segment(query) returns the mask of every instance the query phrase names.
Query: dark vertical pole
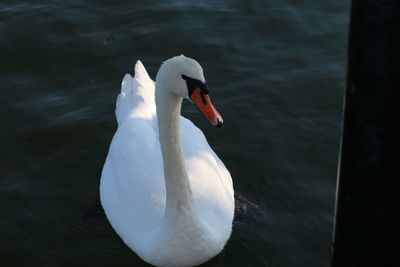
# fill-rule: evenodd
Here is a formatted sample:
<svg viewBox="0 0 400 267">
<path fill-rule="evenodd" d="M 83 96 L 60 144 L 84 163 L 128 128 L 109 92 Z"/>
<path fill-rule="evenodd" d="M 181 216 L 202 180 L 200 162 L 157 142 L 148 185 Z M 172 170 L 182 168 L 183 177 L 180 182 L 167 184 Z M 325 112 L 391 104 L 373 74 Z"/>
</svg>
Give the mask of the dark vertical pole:
<svg viewBox="0 0 400 267">
<path fill-rule="evenodd" d="M 332 267 L 356 267 L 360 266 L 393 267 L 400 267 L 400 75 L 400 0 L 353 0 L 352 5 L 348 53 L 348 76 L 345 100 L 345 111 L 340 164 L 338 176 L 338 192 L 337 196 Z"/>
</svg>

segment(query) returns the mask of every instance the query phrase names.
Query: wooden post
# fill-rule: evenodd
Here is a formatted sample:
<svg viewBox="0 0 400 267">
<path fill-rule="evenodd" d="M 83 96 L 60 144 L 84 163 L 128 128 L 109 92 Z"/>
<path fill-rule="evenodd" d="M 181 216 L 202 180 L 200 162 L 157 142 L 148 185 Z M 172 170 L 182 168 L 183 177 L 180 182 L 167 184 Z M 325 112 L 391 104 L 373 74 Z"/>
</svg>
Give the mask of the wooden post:
<svg viewBox="0 0 400 267">
<path fill-rule="evenodd" d="M 360 266 L 393 267 L 400 267 L 400 75 L 400 0 L 352 0 L 348 55 L 348 75 L 345 99 L 345 108 L 340 162 L 339 167 L 333 250 L 332 267 L 356 267 Z"/>
</svg>

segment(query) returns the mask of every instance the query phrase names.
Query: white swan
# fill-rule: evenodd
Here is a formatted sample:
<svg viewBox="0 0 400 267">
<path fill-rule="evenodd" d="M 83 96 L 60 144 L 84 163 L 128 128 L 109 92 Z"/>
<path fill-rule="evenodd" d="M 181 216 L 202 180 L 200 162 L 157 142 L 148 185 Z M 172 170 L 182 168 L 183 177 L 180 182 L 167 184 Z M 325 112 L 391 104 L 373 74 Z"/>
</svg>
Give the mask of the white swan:
<svg viewBox="0 0 400 267">
<path fill-rule="evenodd" d="M 151 80 L 141 62 L 136 62 L 134 79 L 128 74 L 123 78 L 121 93 L 117 100 L 116 115 L 118 123 L 118 129 L 114 135 L 102 173 L 100 188 L 101 203 L 112 226 L 127 245 L 146 262 L 158 266 L 194 266 L 207 261 L 219 253 L 223 248 L 230 236 L 234 211 L 234 197 L 231 176 L 222 162 L 209 146 L 202 132 L 190 121 L 180 115 L 182 97 L 191 100 L 214 126 L 222 126 L 222 119 L 211 103 L 201 66 L 194 60 L 181 55 L 170 59 L 164 62 L 157 73 L 156 84 Z"/>
</svg>

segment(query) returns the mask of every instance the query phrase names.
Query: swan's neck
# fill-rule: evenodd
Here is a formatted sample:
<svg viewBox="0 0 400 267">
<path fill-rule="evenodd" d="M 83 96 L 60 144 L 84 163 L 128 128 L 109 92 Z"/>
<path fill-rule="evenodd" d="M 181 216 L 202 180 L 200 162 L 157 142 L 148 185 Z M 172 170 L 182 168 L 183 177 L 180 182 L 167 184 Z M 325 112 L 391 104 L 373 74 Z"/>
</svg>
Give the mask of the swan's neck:
<svg viewBox="0 0 400 267">
<path fill-rule="evenodd" d="M 161 88 L 156 83 L 156 105 L 158 121 L 159 136 L 162 154 L 166 192 L 166 203 L 164 217 L 161 227 L 160 232 L 166 242 L 169 238 L 176 239 L 178 234 L 185 234 L 181 231 L 185 229 L 192 234 L 201 232 L 203 235 L 206 230 L 199 217 L 195 206 L 189 179 L 186 169 L 181 141 L 180 122 L 180 115 L 182 98 L 169 93 L 168 88 Z"/>
<path fill-rule="evenodd" d="M 209 228 L 203 220 L 196 209 L 188 175 L 186 169 L 181 141 L 180 122 L 180 114 L 182 98 L 173 95 L 168 88 L 160 88 L 161 81 L 157 80 L 156 85 L 156 107 L 158 120 L 159 136 L 163 160 L 166 195 L 166 201 L 164 217 L 159 229 L 155 232 L 148 245 L 156 266 L 171 266 L 170 262 L 165 260 L 173 256 L 175 262 L 177 257 L 185 256 L 192 259 L 197 264 L 201 263 L 215 255 L 215 250 L 221 251 L 222 247 L 219 242 L 215 242 Z"/>
<path fill-rule="evenodd" d="M 167 219 L 171 216 L 179 216 L 184 211 L 190 211 L 194 210 L 193 198 L 189 180 L 185 165 L 183 151 L 181 143 L 180 122 L 180 115 L 182 98 L 170 94 L 163 89 L 158 88 L 156 95 L 156 102 L 160 143 L 162 152 L 164 173 L 166 190 L 166 206 L 165 219 Z"/>
</svg>

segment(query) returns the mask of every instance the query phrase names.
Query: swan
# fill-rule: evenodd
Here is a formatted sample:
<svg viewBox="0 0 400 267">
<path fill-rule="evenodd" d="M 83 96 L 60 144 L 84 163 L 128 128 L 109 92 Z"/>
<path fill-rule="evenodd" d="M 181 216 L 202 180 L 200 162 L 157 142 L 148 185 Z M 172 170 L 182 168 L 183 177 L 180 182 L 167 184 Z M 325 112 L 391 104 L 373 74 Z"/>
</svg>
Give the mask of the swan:
<svg viewBox="0 0 400 267">
<path fill-rule="evenodd" d="M 181 55 L 169 59 L 163 62 L 156 76 L 156 83 L 152 81 L 140 60 L 135 64 L 135 76 L 125 75 L 116 105 L 116 114 L 118 128 L 112 140 L 103 169 L 100 182 L 100 199 L 106 215 L 113 228 L 128 247 L 147 263 L 157 266 L 194 266 L 205 262 L 217 255 L 224 247 L 231 233 L 234 210 L 234 194 L 231 175 L 223 163 L 210 147 L 203 133 L 189 120 L 180 115 L 182 99 L 187 99 L 195 104 L 212 125 L 220 128 L 224 120 L 212 104 L 201 66 L 193 59 Z"/>
</svg>

